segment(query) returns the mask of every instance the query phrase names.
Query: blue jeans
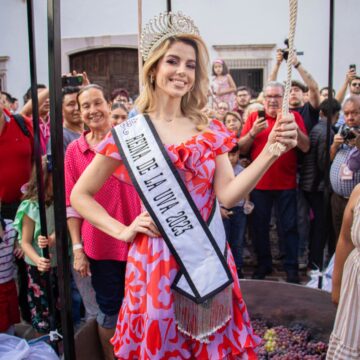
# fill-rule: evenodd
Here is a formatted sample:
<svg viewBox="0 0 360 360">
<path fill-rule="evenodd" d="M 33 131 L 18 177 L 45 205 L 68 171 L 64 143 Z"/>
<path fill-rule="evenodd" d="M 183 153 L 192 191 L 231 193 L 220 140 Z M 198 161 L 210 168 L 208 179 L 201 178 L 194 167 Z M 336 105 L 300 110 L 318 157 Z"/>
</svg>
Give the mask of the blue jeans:
<svg viewBox="0 0 360 360">
<path fill-rule="evenodd" d="M 324 199 L 324 192 L 321 191 L 307 192 L 304 191 L 304 195 L 308 202 L 314 214 L 314 218 L 311 224 L 311 229 L 309 245 L 309 260 L 308 264 L 310 268 L 314 269 L 318 268 L 321 270 L 323 266 L 324 249 L 328 239 L 331 232 L 331 227 L 326 222 L 326 213 Z M 324 231 L 326 226 L 328 227 L 328 232 Z"/>
<path fill-rule="evenodd" d="M 285 271 L 298 270 L 298 247 L 299 239 L 297 227 L 297 206 L 296 189 L 292 190 L 253 190 L 251 194 L 251 200 L 254 204 L 253 219 L 252 218 L 253 232 L 253 244 L 255 252 L 257 256 L 258 264 L 258 268 L 262 270 L 270 270 L 272 267 L 272 259 L 269 235 L 269 228 L 271 216 L 271 210 L 274 203 L 276 203 L 278 219 L 280 223 L 283 238 L 285 255 L 284 260 L 284 267 Z"/>
<path fill-rule="evenodd" d="M 71 269 L 70 271 L 71 290 L 72 306 L 72 314 L 74 325 L 78 325 L 80 323 L 81 317 L 81 304 L 82 300 L 71 272 Z M 73 264 L 69 265 L 72 266 L 72 265 Z"/>
<path fill-rule="evenodd" d="M 298 189 L 297 192 L 297 215 L 298 213 L 297 219 L 298 223 L 299 243 L 299 255 L 302 256 L 306 253 L 306 249 L 309 247 L 310 227 L 310 215 L 309 217 L 310 209 L 308 203 L 302 190 Z"/>
<path fill-rule="evenodd" d="M 233 208 L 229 209 L 234 214 L 229 216 L 229 219 L 224 218 L 223 221 L 225 229 L 226 235 L 227 240 L 230 246 L 232 254 L 233 254 L 236 266 L 239 269 L 241 269 L 243 264 L 243 247 L 246 228 L 246 222 L 247 218 L 243 211 L 243 206 L 238 206 Z"/>
<path fill-rule="evenodd" d="M 119 312 L 125 292 L 125 281 L 126 261 L 107 260 L 95 260 L 89 257 L 90 269 L 92 274 L 91 279 L 92 284 L 95 291 L 96 299 L 99 306 L 99 312 L 97 316 L 97 322 L 101 327 L 110 329 L 115 328 Z"/>
</svg>

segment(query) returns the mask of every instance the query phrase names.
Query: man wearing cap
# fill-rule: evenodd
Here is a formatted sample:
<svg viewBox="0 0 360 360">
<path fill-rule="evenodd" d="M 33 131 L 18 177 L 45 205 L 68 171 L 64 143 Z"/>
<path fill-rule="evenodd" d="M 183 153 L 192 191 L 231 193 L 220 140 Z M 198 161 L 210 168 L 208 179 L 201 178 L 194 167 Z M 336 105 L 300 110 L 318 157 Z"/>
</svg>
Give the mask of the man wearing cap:
<svg viewBox="0 0 360 360">
<path fill-rule="evenodd" d="M 303 118 L 307 133 L 310 133 L 314 126 L 319 123 L 319 116 L 320 94 L 318 84 L 297 59 L 296 55 L 294 54 L 292 63 L 294 67 L 298 72 L 304 82 L 304 83 L 294 80 L 291 83 L 291 88 L 289 100 L 289 108 L 293 111 L 298 112 Z M 298 191 L 297 201 L 298 205 L 298 223 L 300 243 L 300 257 L 303 258 L 306 253 L 306 248 L 310 230 L 309 217 L 308 218 L 309 210 L 307 204 L 301 191 Z M 284 59 L 282 50 L 278 50 L 276 56 L 276 63 L 270 75 L 270 80 L 276 80 L 281 64 Z M 299 166 L 302 161 L 303 154 L 299 153 Z M 308 92 L 308 101 L 305 103 L 305 93 Z M 305 265 L 302 260 L 300 265 Z"/>
<path fill-rule="evenodd" d="M 302 65 L 294 54 L 293 61 L 293 66 L 298 72 L 305 84 L 299 81 L 295 80 L 292 81 L 289 101 L 289 106 L 291 110 L 299 112 L 303 119 L 308 133 L 310 133 L 311 129 L 319 122 L 319 113 L 320 97 L 319 88 L 317 83 L 306 69 Z M 275 81 L 284 58 L 281 50 L 278 50 L 276 56 L 276 63 L 271 73 L 269 80 L 271 81 Z M 309 93 L 309 102 L 304 102 L 304 94 L 308 91 Z"/>
</svg>

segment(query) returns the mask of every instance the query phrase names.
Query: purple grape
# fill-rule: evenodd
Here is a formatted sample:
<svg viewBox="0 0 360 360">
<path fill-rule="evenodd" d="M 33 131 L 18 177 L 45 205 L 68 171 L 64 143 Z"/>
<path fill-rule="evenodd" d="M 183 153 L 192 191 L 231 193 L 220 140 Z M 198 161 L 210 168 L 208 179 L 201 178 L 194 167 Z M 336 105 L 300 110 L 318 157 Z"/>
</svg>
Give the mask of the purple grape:
<svg viewBox="0 0 360 360">
<path fill-rule="evenodd" d="M 254 319 L 252 323 L 254 330 L 262 339 L 258 353 L 259 360 L 321 360 L 325 359 L 328 345 L 323 342 L 316 342 L 312 340 L 310 332 L 302 324 L 297 324 L 289 328 L 282 325 L 274 326 L 261 319 Z"/>
</svg>

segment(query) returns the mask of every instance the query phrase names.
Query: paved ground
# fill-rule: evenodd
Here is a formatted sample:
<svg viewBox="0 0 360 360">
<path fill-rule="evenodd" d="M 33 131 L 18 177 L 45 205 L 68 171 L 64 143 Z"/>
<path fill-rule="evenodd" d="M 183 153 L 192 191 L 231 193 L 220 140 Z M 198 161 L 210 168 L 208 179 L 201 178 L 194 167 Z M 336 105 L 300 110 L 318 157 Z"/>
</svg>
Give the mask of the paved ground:
<svg viewBox="0 0 360 360">
<path fill-rule="evenodd" d="M 270 235 L 271 249 L 273 261 L 273 273 L 265 278 L 266 280 L 279 281 L 285 281 L 286 278 L 286 274 L 283 269 L 281 256 L 279 248 L 277 231 L 275 226 L 271 226 L 270 231 Z M 244 263 L 243 272 L 246 278 L 251 278 L 256 266 L 256 257 L 253 250 L 251 242 L 251 235 L 249 230 L 246 235 L 245 246 L 243 254 Z M 299 273 L 301 284 L 305 284 L 311 279 L 306 275 L 307 270 L 305 264 L 300 268 Z"/>
</svg>

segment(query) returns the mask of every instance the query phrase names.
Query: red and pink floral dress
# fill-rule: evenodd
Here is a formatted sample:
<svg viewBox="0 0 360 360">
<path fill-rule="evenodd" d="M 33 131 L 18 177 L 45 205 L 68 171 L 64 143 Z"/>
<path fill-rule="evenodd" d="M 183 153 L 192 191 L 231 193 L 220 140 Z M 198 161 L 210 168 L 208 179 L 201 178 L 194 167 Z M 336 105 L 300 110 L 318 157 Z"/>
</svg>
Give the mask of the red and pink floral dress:
<svg viewBox="0 0 360 360">
<path fill-rule="evenodd" d="M 232 285 L 233 299 L 232 317 L 226 325 L 209 337 L 210 343 L 202 343 L 186 336 L 177 329 L 174 309 L 174 298 L 171 287 L 179 268 L 163 238 L 150 238 L 139 233 L 130 247 L 126 271 L 126 284 L 125 295 L 119 315 L 115 333 L 111 341 L 114 346 L 114 352 L 119 359 L 144 360 L 173 359 L 199 359 L 203 360 L 236 359 L 258 359 L 254 350 L 261 340 L 254 334 L 240 289 L 233 257 L 229 248 L 227 260 L 235 281 Z M 206 131 L 193 137 L 180 145 L 165 145 L 169 156 L 174 164 L 205 221 L 209 217 L 215 198 L 213 186 L 216 156 L 228 152 L 234 145 L 234 138 L 219 121 L 213 121 Z M 97 150 L 100 154 L 121 160 L 113 138 L 110 134 Z M 117 176 L 124 181 L 129 181 L 128 176 L 122 164 L 117 171 Z M 196 243 L 193 250 L 196 251 Z"/>
</svg>

